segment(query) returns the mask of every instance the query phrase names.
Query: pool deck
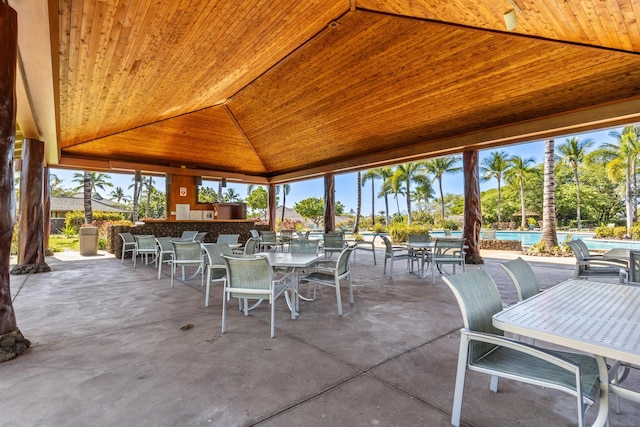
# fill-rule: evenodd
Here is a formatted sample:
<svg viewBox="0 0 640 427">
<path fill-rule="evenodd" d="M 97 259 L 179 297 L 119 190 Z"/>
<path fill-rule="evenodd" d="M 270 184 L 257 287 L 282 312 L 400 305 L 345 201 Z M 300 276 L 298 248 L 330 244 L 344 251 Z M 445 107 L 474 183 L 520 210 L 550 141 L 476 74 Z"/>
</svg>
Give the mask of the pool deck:
<svg viewBox="0 0 640 427">
<path fill-rule="evenodd" d="M 114 256 L 101 252 L 98 256 L 82 257 L 76 252 L 63 252 L 47 258 L 52 272 L 25 276 L 11 276 L 11 288 L 19 327 L 33 345 L 24 355 L 0 365 L 0 426 L 389 426 L 449 426 L 462 318 L 454 297 L 440 277 L 435 284 L 409 273 L 402 261 L 394 264 L 394 278 L 383 275 L 381 262 L 374 266 L 371 252 L 360 251 L 352 267 L 355 304 L 349 305 L 343 296 L 343 317 L 336 314 L 335 292 L 330 288 L 322 288 L 316 301 L 302 303 L 299 319 L 291 320 L 284 300 L 276 301 L 276 338 L 269 338 L 269 309 L 262 305 L 245 317 L 229 303 L 227 333 L 220 334 L 221 312 L 220 285 L 212 285 L 213 295 L 209 307 L 204 307 L 204 292 L 199 279 L 181 282 L 171 289 L 168 274 L 158 281 L 155 268 L 141 265 L 134 270 L 129 259 L 124 266 Z M 461 420 L 464 426 L 576 426 L 575 399 L 563 393 L 501 379 L 498 394 L 490 393 L 488 376 L 469 372 Z M 543 289 L 572 277 L 574 258 L 524 257 L 532 266 Z M 481 251 L 486 263 L 466 268 L 484 268 L 495 280 L 505 305 L 516 301 L 515 289 L 498 263 L 521 255 L 515 252 Z M 612 413 L 611 426 L 638 426 L 640 405 L 621 399 L 621 414 Z M 640 374 L 634 371 L 626 382 L 631 389 L 640 390 Z M 587 422 L 595 418 L 596 406 L 587 411 Z"/>
</svg>

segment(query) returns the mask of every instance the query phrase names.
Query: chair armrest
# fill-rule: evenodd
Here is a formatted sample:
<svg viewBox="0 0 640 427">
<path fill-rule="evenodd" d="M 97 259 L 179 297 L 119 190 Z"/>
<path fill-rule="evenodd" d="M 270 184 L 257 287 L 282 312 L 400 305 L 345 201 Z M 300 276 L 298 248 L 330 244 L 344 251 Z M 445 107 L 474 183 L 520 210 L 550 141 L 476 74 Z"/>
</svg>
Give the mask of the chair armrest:
<svg viewBox="0 0 640 427">
<path fill-rule="evenodd" d="M 474 341 L 483 342 L 509 348 L 541 359 L 567 370 L 575 373 L 579 372 L 580 366 L 579 364 L 559 355 L 552 351 L 538 347 L 519 341 L 510 338 L 484 333 L 472 331 L 463 328 L 460 335 L 469 341 Z"/>
</svg>

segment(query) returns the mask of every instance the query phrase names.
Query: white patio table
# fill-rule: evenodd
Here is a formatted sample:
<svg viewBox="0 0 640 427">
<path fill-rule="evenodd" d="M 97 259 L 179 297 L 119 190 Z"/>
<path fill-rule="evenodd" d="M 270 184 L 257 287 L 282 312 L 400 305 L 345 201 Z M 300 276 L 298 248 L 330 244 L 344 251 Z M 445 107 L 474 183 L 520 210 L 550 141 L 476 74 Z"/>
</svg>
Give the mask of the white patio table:
<svg viewBox="0 0 640 427">
<path fill-rule="evenodd" d="M 640 393 L 609 384 L 609 378 L 604 358 L 608 358 L 633 364 L 640 364 L 640 309 L 640 287 L 572 279 L 516 304 L 493 316 L 493 324 L 502 330 L 595 355 L 600 368 L 601 387 L 599 413 L 593 425 L 600 426 L 605 425 L 609 409 L 609 391 L 636 402 L 640 402 Z"/>
<path fill-rule="evenodd" d="M 298 274 L 299 269 L 309 267 L 317 262 L 322 258 L 324 258 L 324 254 L 293 254 L 289 252 L 259 252 L 255 254 L 266 257 L 272 267 L 291 268 L 296 272 L 296 282 L 292 290 L 296 295 L 295 306 L 290 300 L 287 294 L 285 292 L 285 298 L 292 313 L 292 318 L 298 315 L 298 298 L 304 298 L 299 295 L 298 288 L 299 279 Z"/>
</svg>

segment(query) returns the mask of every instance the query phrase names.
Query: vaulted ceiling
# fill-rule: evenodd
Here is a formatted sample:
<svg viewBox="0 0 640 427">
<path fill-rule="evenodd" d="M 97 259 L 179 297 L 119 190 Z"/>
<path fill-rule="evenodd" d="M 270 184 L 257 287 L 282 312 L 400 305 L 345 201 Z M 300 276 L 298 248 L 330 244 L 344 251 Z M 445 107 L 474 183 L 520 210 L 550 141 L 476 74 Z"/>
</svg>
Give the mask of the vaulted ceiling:
<svg viewBox="0 0 640 427">
<path fill-rule="evenodd" d="M 332 172 L 347 171 L 530 140 L 640 121 L 640 3 L 636 0 L 515 0 L 517 25 L 513 31 L 505 30 L 504 11 L 514 7 L 509 0 L 311 0 L 301 1 L 279 0 L 51 0 L 47 3 L 8 0 L 18 12 L 21 63 L 18 84 L 18 123 L 26 137 L 45 140 L 49 165 L 97 170 L 134 170 L 178 172 L 259 183 L 289 181 Z"/>
</svg>

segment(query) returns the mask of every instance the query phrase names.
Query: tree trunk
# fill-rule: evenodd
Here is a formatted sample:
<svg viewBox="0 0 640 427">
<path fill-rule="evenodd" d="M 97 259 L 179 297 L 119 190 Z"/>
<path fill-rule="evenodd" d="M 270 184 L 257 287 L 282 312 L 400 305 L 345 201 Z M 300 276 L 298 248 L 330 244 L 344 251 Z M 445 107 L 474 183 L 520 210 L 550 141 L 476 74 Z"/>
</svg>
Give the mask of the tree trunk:
<svg viewBox="0 0 640 427">
<path fill-rule="evenodd" d="M 18 265 L 44 264 L 45 263 L 43 233 L 43 182 L 44 142 L 33 139 L 24 139 L 22 155 L 23 161 L 20 182 L 20 202 L 18 260 Z"/>
<path fill-rule="evenodd" d="M 286 192 L 284 184 L 282 187 L 283 193 L 283 202 L 282 206 L 281 223 L 281 229 L 284 229 L 285 212 L 286 204 Z"/>
<path fill-rule="evenodd" d="M 273 184 L 269 184 L 268 189 L 268 220 L 271 231 L 276 231 L 276 186 Z"/>
<path fill-rule="evenodd" d="M 10 254 L 15 214 L 15 201 L 13 169 L 16 123 L 15 87 L 17 55 L 17 13 L 6 4 L 0 2 L 0 39 L 2 39 L 2 50 L 0 54 L 0 206 L 3 206 L 0 210 L 0 335 L 8 333 L 17 329 L 17 325 L 10 292 Z"/>
<path fill-rule="evenodd" d="M 549 249 L 558 245 L 556 230 L 555 188 L 555 179 L 554 174 L 555 170 L 554 153 L 554 140 L 546 140 L 545 145 L 543 202 L 543 216 L 542 233 L 541 238 L 548 250 Z"/>
<path fill-rule="evenodd" d="M 371 216 L 372 222 L 372 230 L 375 225 L 375 181 L 373 177 L 371 178 L 372 190 L 372 212 Z"/>
<path fill-rule="evenodd" d="M 335 181 L 334 174 L 329 173 L 324 176 L 324 232 L 331 232 L 335 230 Z"/>
<path fill-rule="evenodd" d="M 359 232 L 359 223 L 361 215 L 361 211 L 362 191 L 361 193 L 362 186 L 361 171 L 358 171 L 357 174 L 357 202 L 356 217 L 354 226 L 353 230 L 353 234 L 355 234 Z"/>
<path fill-rule="evenodd" d="M 479 152 L 476 150 L 472 151 L 463 151 L 463 158 L 464 182 L 464 225 L 463 236 L 468 247 L 466 254 L 466 264 L 481 264 L 484 262 L 480 254 L 479 247 L 479 238 L 482 225 L 482 218 L 480 192 L 479 165 Z"/>
<path fill-rule="evenodd" d="M 385 197 L 385 219 L 386 223 L 385 226 L 388 227 L 389 225 L 389 208 L 388 195 L 385 191 L 384 199 Z"/>
<path fill-rule="evenodd" d="M 523 177 L 519 178 L 520 188 L 521 210 L 521 229 L 526 230 L 527 228 L 527 223 L 525 213 L 525 199 L 524 184 Z"/>
<path fill-rule="evenodd" d="M 84 195 L 84 203 L 85 219 L 85 223 L 90 223 L 93 221 L 92 216 L 92 209 L 91 202 L 92 196 L 91 177 L 90 172 L 84 170 L 84 183 L 83 187 Z"/>
<path fill-rule="evenodd" d="M 501 181 L 499 178 L 497 179 L 498 187 L 497 209 L 498 228 L 502 228 L 501 209 Z"/>
<path fill-rule="evenodd" d="M 626 175 L 625 184 L 626 213 L 627 219 L 626 217 L 627 234 L 630 234 L 631 227 L 633 226 L 633 213 L 634 209 L 633 205 L 632 186 L 631 169 L 631 165 L 627 162 L 625 171 Z"/>
<path fill-rule="evenodd" d="M 410 226 L 412 225 L 411 204 L 410 180 L 407 176 L 406 183 L 407 186 L 406 193 L 407 210 L 408 214 L 408 225 Z"/>
<path fill-rule="evenodd" d="M 580 204 L 580 186 L 577 165 L 574 169 L 574 173 L 576 182 L 576 200 L 577 202 L 576 215 L 578 227 L 578 231 L 582 229 L 581 213 Z"/>
<path fill-rule="evenodd" d="M 445 217 L 444 199 L 443 192 L 442 183 L 442 179 L 440 176 L 438 179 L 439 185 L 439 189 L 441 197 L 441 218 L 444 219 Z"/>
</svg>

